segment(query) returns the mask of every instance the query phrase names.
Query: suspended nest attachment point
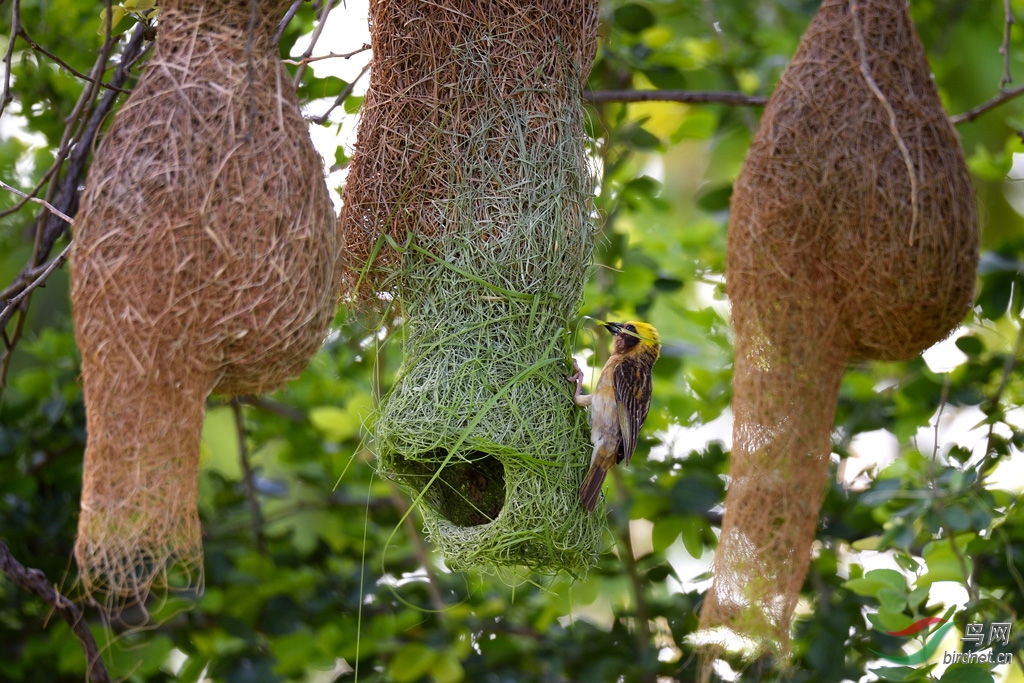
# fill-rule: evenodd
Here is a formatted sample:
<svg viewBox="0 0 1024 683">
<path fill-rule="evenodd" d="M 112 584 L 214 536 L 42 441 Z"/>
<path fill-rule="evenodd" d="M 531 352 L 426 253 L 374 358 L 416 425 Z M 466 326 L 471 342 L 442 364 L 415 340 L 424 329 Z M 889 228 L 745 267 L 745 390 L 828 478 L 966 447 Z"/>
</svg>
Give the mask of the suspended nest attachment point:
<svg viewBox="0 0 1024 683">
<path fill-rule="evenodd" d="M 478 3 L 474 0 L 421 3 L 381 0 L 370 9 L 374 57 L 356 152 L 345 191 L 341 220 L 349 283 L 355 297 L 371 301 L 382 291 L 396 294 L 403 318 L 404 361 L 394 387 L 381 402 L 374 429 L 381 473 L 403 485 L 423 510 L 428 537 L 441 549 L 451 569 L 522 565 L 538 571 L 584 572 L 596 562 L 604 516 L 586 514 L 576 493 L 590 458 L 586 417 L 571 401 L 568 324 L 576 316 L 592 251 L 592 180 L 586 163 L 581 88 L 592 61 L 597 20 L 595 1 Z"/>
<path fill-rule="evenodd" d="M 946 336 L 961 322 L 972 301 L 978 252 L 978 234 L 974 195 L 956 133 L 943 110 L 905 0 L 826 0 L 807 30 L 797 52 L 768 103 L 732 197 L 726 278 L 736 336 L 733 409 L 735 414 L 732 460 L 722 533 L 715 557 L 715 579 L 701 612 L 702 631 L 724 627 L 754 640 L 760 648 L 786 653 L 791 619 L 808 566 L 818 511 L 827 483 L 832 427 L 841 377 L 849 360 L 907 360 Z"/>
<path fill-rule="evenodd" d="M 80 348 L 88 434 L 76 556 L 86 592 L 106 594 L 113 604 L 144 599 L 154 581 L 166 583 L 169 567 L 182 571 L 176 585 L 201 583 L 202 554 L 197 502 L 199 444 L 207 397 L 212 390 L 225 395 L 269 392 L 300 372 L 320 346 L 335 312 L 338 230 L 322 169 L 271 35 L 289 2 L 166 0 L 161 7 L 156 52 L 101 145 L 91 168 L 76 229 L 72 259 L 72 296 L 76 338 Z"/>
</svg>

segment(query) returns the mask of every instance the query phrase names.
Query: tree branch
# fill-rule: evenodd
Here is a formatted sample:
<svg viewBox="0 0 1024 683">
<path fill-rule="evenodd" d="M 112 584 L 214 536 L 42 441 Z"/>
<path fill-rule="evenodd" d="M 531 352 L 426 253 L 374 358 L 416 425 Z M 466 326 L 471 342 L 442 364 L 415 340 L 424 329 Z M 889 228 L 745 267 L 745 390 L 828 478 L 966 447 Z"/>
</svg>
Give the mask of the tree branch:
<svg viewBox="0 0 1024 683">
<path fill-rule="evenodd" d="M 337 0 L 325 0 L 325 4 L 318 19 L 318 22 L 310 38 L 310 42 L 306 50 L 301 56 L 300 61 L 308 59 L 312 54 L 325 26 L 330 13 L 337 5 Z M 293 79 L 293 83 L 294 87 L 298 88 L 302 81 L 307 64 L 300 64 Z"/>
<path fill-rule="evenodd" d="M 245 429 L 241 405 L 238 400 L 232 400 L 231 403 L 236 427 L 240 460 L 242 467 L 245 487 L 251 514 L 251 520 L 257 551 L 262 555 L 267 555 L 266 542 L 264 532 L 264 522 L 261 508 L 257 497 L 254 474 L 249 460 Z"/>
<path fill-rule="evenodd" d="M 98 647 L 80 609 L 52 586 L 41 570 L 25 567 L 12 556 L 7 545 L 0 540 L 0 569 L 16 586 L 41 598 L 61 615 L 81 643 L 87 662 L 87 680 L 93 683 L 112 683 L 100 653 Z"/>
<path fill-rule="evenodd" d="M 304 422 L 308 419 L 305 412 L 284 403 L 271 400 L 261 396 L 249 395 L 237 396 L 234 400 L 241 404 L 256 408 L 263 411 L 281 416 L 293 422 Z"/>
<path fill-rule="evenodd" d="M 10 90 L 10 86 L 12 66 L 12 60 L 17 34 L 20 27 L 20 0 L 13 0 L 12 5 L 11 31 L 8 41 L 8 46 L 3 60 L 4 66 L 4 77 L 2 95 L 0 95 L 0 116 L 5 110 L 7 105 L 13 101 L 13 95 Z"/>
<path fill-rule="evenodd" d="M 289 9 L 279 23 L 273 37 L 273 43 L 276 45 L 280 40 L 285 30 L 306 0 L 295 0 Z"/>
<path fill-rule="evenodd" d="M 768 98 L 761 96 L 749 96 L 739 92 L 723 91 L 648 90 L 596 90 L 583 92 L 584 101 L 590 104 L 596 104 L 616 102 L 624 103 L 639 102 L 674 102 L 690 104 L 721 104 L 733 106 L 760 107 L 767 104 Z M 973 121 L 984 113 L 1024 94 L 1024 85 L 1009 89 L 1002 89 L 998 95 L 970 110 L 951 116 L 950 120 L 955 125 Z"/>
<path fill-rule="evenodd" d="M 112 109 L 122 87 L 128 81 L 130 68 L 134 65 L 143 52 L 144 36 L 148 28 L 145 24 L 140 23 L 136 27 L 125 49 L 109 84 L 113 88 L 108 90 L 90 116 L 83 133 L 69 156 L 66 171 L 54 204 L 68 215 L 73 215 L 77 209 L 77 198 L 78 188 L 82 181 L 87 159 L 92 150 L 100 127 Z M 69 224 L 58 216 L 50 214 L 43 233 L 37 259 L 45 259 L 53 245 Z"/>
<path fill-rule="evenodd" d="M 4 329 L 14 312 L 28 295 L 35 289 L 42 286 L 55 269 L 64 263 L 70 251 L 70 244 L 55 257 L 55 258 L 45 265 L 23 271 L 18 280 L 9 288 L 3 292 L 5 296 L 11 296 L 4 303 L 4 307 L 0 312 L 0 329 Z"/>
<path fill-rule="evenodd" d="M 360 72 L 339 94 L 334 102 L 324 113 L 319 116 L 310 118 L 309 121 L 318 125 L 326 122 L 333 110 L 343 103 L 346 98 L 353 92 L 355 86 L 363 76 L 366 74 L 370 67 L 370 63 L 367 63 Z"/>
<path fill-rule="evenodd" d="M 101 81 L 94 79 L 89 75 L 79 72 L 54 54 L 44 48 L 33 40 L 19 24 L 17 31 L 17 35 L 24 39 L 32 49 L 41 53 L 70 73 L 76 77 L 104 88 L 114 90 L 120 93 L 127 94 L 131 92 Z"/>
<path fill-rule="evenodd" d="M 48 202 L 33 195 L 27 194 L 9 185 L 0 180 L 0 187 L 9 191 L 29 201 L 39 204 L 46 208 L 52 213 L 73 226 L 74 220 Z"/>
<path fill-rule="evenodd" d="M 332 52 L 328 54 L 314 57 L 307 57 L 300 60 L 293 60 L 287 59 L 281 61 L 286 64 L 299 66 L 327 59 L 343 59 L 347 60 L 356 55 L 371 49 L 370 44 L 365 43 L 359 48 L 347 53 L 336 53 Z"/>
<path fill-rule="evenodd" d="M 739 92 L 723 91 L 649 90 L 598 90 L 584 92 L 584 101 L 590 104 L 595 104 L 613 102 L 636 102 L 663 101 L 693 104 L 723 104 L 737 106 L 747 106 L 758 107 L 763 106 L 768 102 L 768 97 L 758 96 L 749 96 Z"/>
<path fill-rule="evenodd" d="M 1004 0 L 1004 30 L 1002 46 L 999 51 L 1003 58 L 1003 76 L 1000 82 L 1000 90 L 1004 89 L 1008 84 L 1012 82 L 1012 77 L 1010 71 L 1010 50 L 1011 28 L 1015 21 L 1012 11 L 1011 0 Z"/>
<path fill-rule="evenodd" d="M 955 126 L 961 123 L 974 121 L 978 117 L 1004 103 L 1024 94 L 1024 85 L 1006 90 L 1001 90 L 1000 93 L 991 99 L 965 112 L 952 116 L 950 120 Z"/>
</svg>

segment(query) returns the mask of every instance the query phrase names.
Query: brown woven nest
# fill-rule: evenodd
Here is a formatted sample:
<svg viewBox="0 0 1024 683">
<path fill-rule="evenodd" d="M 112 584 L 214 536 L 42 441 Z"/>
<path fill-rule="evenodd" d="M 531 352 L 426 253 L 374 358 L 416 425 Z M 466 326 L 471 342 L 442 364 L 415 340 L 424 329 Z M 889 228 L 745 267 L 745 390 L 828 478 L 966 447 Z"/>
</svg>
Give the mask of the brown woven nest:
<svg viewBox="0 0 1024 683">
<path fill-rule="evenodd" d="M 341 218 L 349 291 L 359 301 L 396 300 L 402 313 L 404 362 L 392 391 L 382 400 L 373 430 L 382 474 L 402 484 L 421 506 L 428 534 L 452 568 L 526 566 L 533 570 L 583 572 L 595 563 L 601 536 L 601 517 L 585 513 L 576 492 L 589 458 L 585 414 L 574 406 L 566 376 L 571 373 L 568 329 L 579 305 L 592 250 L 592 181 L 586 161 L 581 90 L 594 54 L 597 19 L 596 0 L 446 0 L 430 3 L 380 0 L 372 4 L 370 20 L 374 54 L 353 166 L 346 184 Z"/>
<path fill-rule="evenodd" d="M 943 110 L 905 0 L 825 0 L 766 108 L 733 194 L 729 230 L 727 280 L 736 337 L 733 453 L 723 530 L 715 561 L 715 580 L 702 610 L 702 630 L 724 626 L 757 642 L 756 648 L 787 652 L 791 618 L 808 565 L 818 511 L 826 487 L 835 405 L 844 368 L 851 359 L 906 360 L 943 338 L 960 323 L 972 300 L 978 251 L 975 198 L 956 133 Z"/>
<path fill-rule="evenodd" d="M 193 584 L 201 579 L 201 541 L 196 503 L 198 451 L 205 401 L 211 390 L 227 395 L 270 391 L 300 372 L 321 344 L 334 314 L 338 234 L 321 161 L 312 146 L 290 82 L 270 37 L 288 2 L 170 2 L 162 3 L 155 54 L 99 149 L 91 169 L 76 230 L 72 263 L 72 294 L 76 336 L 81 350 L 88 437 L 76 556 L 85 590 L 105 594 L 114 602 L 144 599 L 155 579 L 165 583 L 169 566 L 182 571 L 174 581 Z"/>
</svg>

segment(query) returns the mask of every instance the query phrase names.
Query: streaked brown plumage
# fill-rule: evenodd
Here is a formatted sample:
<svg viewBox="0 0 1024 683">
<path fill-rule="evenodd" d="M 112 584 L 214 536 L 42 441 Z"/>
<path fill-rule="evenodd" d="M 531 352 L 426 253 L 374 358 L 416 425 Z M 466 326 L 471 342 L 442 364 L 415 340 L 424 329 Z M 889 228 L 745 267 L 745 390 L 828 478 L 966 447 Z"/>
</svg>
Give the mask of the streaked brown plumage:
<svg viewBox="0 0 1024 683">
<path fill-rule="evenodd" d="M 591 438 L 594 447 L 590 468 L 579 489 L 581 502 L 588 511 L 594 512 L 607 472 L 615 465 L 624 461 L 628 465 L 636 447 L 639 432 L 646 419 L 650 406 L 652 390 L 651 371 L 660 354 L 660 340 L 656 329 L 646 322 L 602 323 L 614 336 L 612 354 L 604 366 L 593 395 L 581 395 L 582 373 L 578 368 L 572 380 L 578 383 L 574 399 L 578 406 L 590 406 Z"/>
</svg>

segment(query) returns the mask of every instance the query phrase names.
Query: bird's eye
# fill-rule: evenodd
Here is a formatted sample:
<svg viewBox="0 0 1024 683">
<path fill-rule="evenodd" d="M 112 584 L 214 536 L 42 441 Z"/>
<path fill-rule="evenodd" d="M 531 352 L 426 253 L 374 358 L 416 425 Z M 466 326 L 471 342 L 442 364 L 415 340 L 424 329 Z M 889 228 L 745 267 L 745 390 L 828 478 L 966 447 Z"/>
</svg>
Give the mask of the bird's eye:
<svg viewBox="0 0 1024 683">
<path fill-rule="evenodd" d="M 626 328 L 628 331 L 636 333 L 635 332 L 637 331 L 634 325 L 630 324 L 631 325 L 627 325 Z"/>
</svg>

